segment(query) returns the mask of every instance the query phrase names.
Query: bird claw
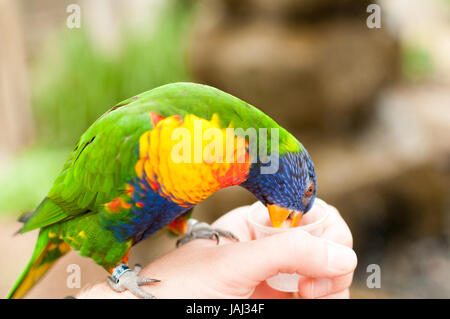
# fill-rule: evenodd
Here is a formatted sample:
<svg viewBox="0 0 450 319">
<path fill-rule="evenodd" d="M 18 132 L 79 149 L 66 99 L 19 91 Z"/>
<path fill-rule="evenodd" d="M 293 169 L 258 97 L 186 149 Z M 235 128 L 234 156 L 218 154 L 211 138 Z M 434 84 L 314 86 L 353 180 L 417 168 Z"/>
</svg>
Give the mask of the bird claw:
<svg viewBox="0 0 450 319">
<path fill-rule="evenodd" d="M 134 294 L 135 296 L 146 299 L 155 299 L 155 296 L 143 290 L 138 286 L 160 282 L 160 280 L 144 277 L 139 277 L 138 275 L 142 268 L 140 265 L 135 265 L 135 268 L 132 270 L 124 264 L 120 264 L 116 269 L 120 267 L 120 272 L 116 277 L 114 273 L 112 275 L 118 279 L 114 279 L 113 277 L 107 277 L 107 280 L 111 288 L 117 292 L 122 292 L 127 290 Z"/>
<path fill-rule="evenodd" d="M 195 239 L 210 239 L 215 240 L 218 245 L 221 237 L 224 237 L 235 241 L 239 241 L 239 238 L 229 231 L 224 230 L 215 228 L 213 228 L 208 224 L 203 222 L 199 222 L 194 219 L 190 219 L 188 226 L 188 234 L 180 239 L 176 242 L 176 246 L 178 247 L 187 243 Z"/>
</svg>

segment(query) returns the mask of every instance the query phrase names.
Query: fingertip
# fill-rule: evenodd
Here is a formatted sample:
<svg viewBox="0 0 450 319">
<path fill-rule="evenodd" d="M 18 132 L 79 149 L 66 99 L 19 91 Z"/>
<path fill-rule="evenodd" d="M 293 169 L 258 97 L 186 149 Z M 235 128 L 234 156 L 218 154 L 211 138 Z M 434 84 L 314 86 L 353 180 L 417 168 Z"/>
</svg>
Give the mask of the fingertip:
<svg viewBox="0 0 450 319">
<path fill-rule="evenodd" d="M 333 242 L 329 242 L 328 247 L 328 265 L 331 270 L 338 275 L 346 274 L 352 272 L 356 268 L 357 264 L 357 256 L 353 249 L 343 245 L 337 244 Z"/>
</svg>

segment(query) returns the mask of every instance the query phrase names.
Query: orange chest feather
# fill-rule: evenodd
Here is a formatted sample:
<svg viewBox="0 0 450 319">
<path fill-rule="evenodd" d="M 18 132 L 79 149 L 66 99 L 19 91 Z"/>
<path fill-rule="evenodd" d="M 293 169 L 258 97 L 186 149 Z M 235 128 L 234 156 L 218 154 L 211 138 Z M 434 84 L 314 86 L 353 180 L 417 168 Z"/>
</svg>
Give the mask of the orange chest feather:
<svg viewBox="0 0 450 319">
<path fill-rule="evenodd" d="M 181 206 L 188 206 L 196 204 L 202 201 L 218 190 L 222 188 L 239 184 L 246 180 L 250 168 L 251 162 L 249 158 L 245 139 L 234 136 L 231 129 L 220 128 L 217 114 L 210 120 L 201 119 L 193 115 L 186 115 L 183 120 L 178 116 L 172 116 L 159 120 L 152 130 L 148 131 L 141 136 L 139 142 L 139 159 L 135 167 L 136 172 L 140 179 L 146 178 L 150 186 L 162 196 L 170 199 Z"/>
</svg>

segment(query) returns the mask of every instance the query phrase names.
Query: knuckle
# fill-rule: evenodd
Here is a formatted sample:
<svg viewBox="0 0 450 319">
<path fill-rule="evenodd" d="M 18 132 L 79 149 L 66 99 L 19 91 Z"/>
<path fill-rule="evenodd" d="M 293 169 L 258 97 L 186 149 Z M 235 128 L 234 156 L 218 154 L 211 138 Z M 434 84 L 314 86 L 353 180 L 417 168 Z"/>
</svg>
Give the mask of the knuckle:
<svg viewBox="0 0 450 319">
<path fill-rule="evenodd" d="M 329 207 L 334 214 L 336 214 L 340 216 L 340 214 L 336 207 L 332 205 L 328 204 Z"/>
<path fill-rule="evenodd" d="M 328 260 L 328 247 L 326 243 L 319 239 L 305 232 L 293 234 L 296 237 L 291 241 L 293 246 L 292 248 L 295 255 L 303 261 L 307 258 L 312 267 L 307 267 L 312 270 L 327 264 Z M 307 272 L 305 275 L 309 275 Z"/>
</svg>

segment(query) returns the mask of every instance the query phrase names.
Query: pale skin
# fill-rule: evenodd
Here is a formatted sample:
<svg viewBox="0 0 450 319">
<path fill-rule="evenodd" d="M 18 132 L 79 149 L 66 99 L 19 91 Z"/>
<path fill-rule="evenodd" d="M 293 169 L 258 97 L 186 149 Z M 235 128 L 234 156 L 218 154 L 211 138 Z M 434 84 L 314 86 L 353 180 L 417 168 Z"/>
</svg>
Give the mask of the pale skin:
<svg viewBox="0 0 450 319">
<path fill-rule="evenodd" d="M 141 286 L 146 291 L 159 298 L 349 298 L 349 289 L 357 263 L 357 257 L 352 248 L 352 235 L 347 225 L 335 208 L 328 205 L 329 214 L 326 220 L 323 234 L 319 238 L 300 230 L 287 232 L 255 240 L 252 228 L 247 222 L 248 206 L 244 206 L 231 211 L 220 218 L 211 225 L 215 228 L 229 230 L 239 238 L 241 242 L 235 242 L 221 237 L 219 246 L 214 240 L 196 239 L 170 252 L 143 268 L 139 276 L 161 279 L 159 283 Z M 266 285 L 265 280 L 279 273 L 297 273 L 303 276 L 299 283 L 299 293 L 279 292 Z M 119 293 L 112 290 L 107 283 L 103 282 L 87 286 L 76 298 L 138 298 L 128 291 Z M 314 216 L 315 204 L 310 212 L 303 217 Z"/>
</svg>

